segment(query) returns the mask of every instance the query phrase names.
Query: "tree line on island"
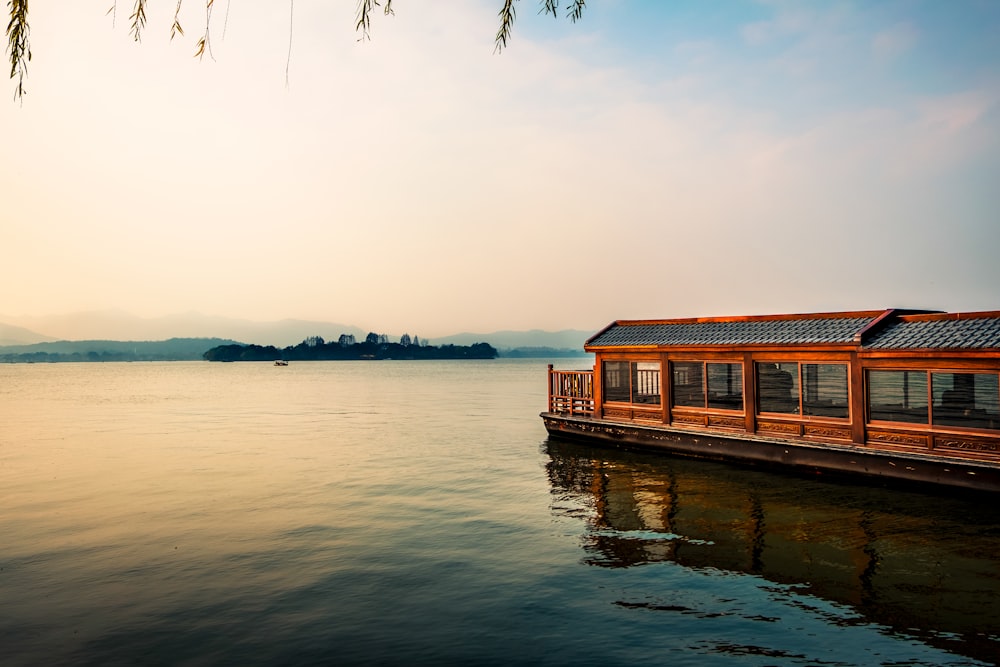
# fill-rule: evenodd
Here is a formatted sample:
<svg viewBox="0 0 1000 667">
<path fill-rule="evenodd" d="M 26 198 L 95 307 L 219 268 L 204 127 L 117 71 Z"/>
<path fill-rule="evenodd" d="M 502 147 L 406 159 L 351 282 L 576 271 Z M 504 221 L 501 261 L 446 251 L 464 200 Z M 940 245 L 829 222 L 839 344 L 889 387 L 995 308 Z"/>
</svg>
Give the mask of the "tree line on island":
<svg viewBox="0 0 1000 667">
<path fill-rule="evenodd" d="M 272 345 L 267 346 L 235 344 L 220 345 L 207 350 L 202 357 L 206 360 L 227 362 L 242 361 L 263 361 L 346 360 L 379 360 L 392 359 L 405 360 L 442 359 L 493 359 L 499 356 L 498 351 L 488 343 L 482 342 L 469 345 L 452 345 L 432 346 L 417 338 L 404 333 L 398 342 L 390 342 L 385 334 L 368 333 L 364 341 L 358 342 L 352 334 L 342 334 L 337 341 L 326 342 L 321 336 L 310 337 L 298 344 L 280 349 Z"/>
<path fill-rule="evenodd" d="M 226 338 L 172 338 L 164 341 L 121 341 L 105 340 L 59 341 L 0 347 L 0 363 L 118 362 L 151 361 L 193 361 L 202 359 L 205 350 L 212 346 L 232 344 L 237 341 Z"/>
</svg>

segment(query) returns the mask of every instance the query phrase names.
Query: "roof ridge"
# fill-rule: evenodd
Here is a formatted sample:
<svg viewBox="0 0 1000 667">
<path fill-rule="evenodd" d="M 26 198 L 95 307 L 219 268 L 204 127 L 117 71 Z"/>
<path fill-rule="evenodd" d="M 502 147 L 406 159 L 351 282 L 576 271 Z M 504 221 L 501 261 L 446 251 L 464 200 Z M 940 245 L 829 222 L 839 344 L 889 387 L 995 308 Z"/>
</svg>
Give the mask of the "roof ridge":
<svg viewBox="0 0 1000 667">
<path fill-rule="evenodd" d="M 681 318 L 634 320 L 617 320 L 608 326 L 629 326 L 675 324 L 698 324 L 744 322 L 800 321 L 822 319 L 853 319 L 875 317 L 886 313 L 885 309 L 879 310 L 847 311 L 839 311 L 787 314 L 752 315 L 730 316 L 708 316 Z"/>
</svg>

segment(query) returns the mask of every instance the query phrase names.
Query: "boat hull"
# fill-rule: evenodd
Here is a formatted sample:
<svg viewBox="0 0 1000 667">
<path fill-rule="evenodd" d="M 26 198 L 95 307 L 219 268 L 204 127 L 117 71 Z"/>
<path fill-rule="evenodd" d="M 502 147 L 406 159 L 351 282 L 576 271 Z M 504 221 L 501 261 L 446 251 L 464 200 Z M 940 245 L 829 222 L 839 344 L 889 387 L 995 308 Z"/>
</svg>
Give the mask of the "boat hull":
<svg viewBox="0 0 1000 667">
<path fill-rule="evenodd" d="M 691 457 L 783 468 L 812 474 L 827 473 L 877 479 L 969 489 L 979 491 L 1000 492 L 1000 465 L 938 456 L 880 450 L 871 447 L 797 441 L 746 434 L 698 431 L 661 425 L 647 425 L 628 422 L 619 422 L 545 412 L 540 415 L 548 432 L 553 435 L 597 442 L 619 448 L 642 448 Z"/>
</svg>

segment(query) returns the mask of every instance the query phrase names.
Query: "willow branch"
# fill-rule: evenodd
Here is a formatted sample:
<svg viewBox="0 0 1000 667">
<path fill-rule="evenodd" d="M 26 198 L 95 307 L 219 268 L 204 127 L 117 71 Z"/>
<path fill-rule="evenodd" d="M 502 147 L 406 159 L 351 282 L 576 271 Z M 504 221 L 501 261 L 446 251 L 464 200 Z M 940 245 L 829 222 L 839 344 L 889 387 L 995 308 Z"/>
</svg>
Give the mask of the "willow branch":
<svg viewBox="0 0 1000 667">
<path fill-rule="evenodd" d="M 176 34 L 180 34 L 183 38 L 184 32 L 179 21 L 179 15 L 182 6 L 183 0 L 177 0 L 177 3 L 170 32 L 170 40 L 172 41 Z"/>
<path fill-rule="evenodd" d="M 581 19 L 586 4 L 585 0 L 574 0 L 570 3 L 570 7 L 567 13 L 567 17 L 574 23 Z"/>
<path fill-rule="evenodd" d="M 292 50 L 293 31 L 294 9 L 294 0 L 289 0 L 289 39 L 288 52 L 286 61 L 285 82 L 286 90 L 289 86 L 289 78 L 290 62 Z"/>
<path fill-rule="evenodd" d="M 206 10 L 205 31 L 203 35 L 197 43 L 195 57 L 202 59 L 207 50 L 210 57 L 214 60 L 214 55 L 212 54 L 210 38 L 210 25 L 214 0 L 206 0 Z"/>
<path fill-rule="evenodd" d="M 381 0 L 358 0 L 355 29 L 362 34 L 358 41 L 370 39 L 370 34 L 371 16 L 376 8 L 382 6 Z M 385 4 L 383 11 L 384 15 L 394 15 L 394 11 L 392 7 L 393 0 L 384 0 Z"/>
<path fill-rule="evenodd" d="M 31 54 L 28 36 L 30 30 L 28 22 L 28 0 L 9 0 L 10 18 L 6 31 L 11 67 L 10 79 L 17 78 L 18 82 L 15 91 L 15 99 L 22 100 L 25 93 L 23 84 L 27 71 L 27 62 L 31 60 Z"/>
<path fill-rule="evenodd" d="M 371 13 L 378 4 L 377 0 L 358 0 L 357 15 L 355 29 L 362 34 L 360 39 L 370 39 L 370 29 Z"/>
<path fill-rule="evenodd" d="M 495 47 L 494 52 L 500 52 L 508 43 L 510 39 L 514 20 L 516 15 L 514 4 L 515 0 L 504 0 L 503 6 L 498 14 L 501 20 L 501 24 L 495 39 Z"/>
<path fill-rule="evenodd" d="M 136 42 L 141 42 L 141 31 L 145 28 L 146 20 L 146 16 L 145 7 L 148 0 L 136 0 L 134 7 L 133 12 L 130 16 L 131 24 L 130 32 Z"/>
<path fill-rule="evenodd" d="M 8 0 L 9 20 L 6 30 L 7 46 L 11 68 L 10 78 L 17 80 L 15 99 L 22 100 L 25 93 L 24 82 L 27 75 L 27 67 L 32 55 L 28 38 L 30 30 L 28 20 L 28 0 Z M 358 0 L 355 30 L 361 33 L 360 39 L 370 39 L 371 18 L 376 8 L 382 8 L 385 15 L 394 14 L 393 0 Z M 499 12 L 500 26 L 495 38 L 495 52 L 501 51 L 508 46 L 516 16 L 515 5 L 516 0 L 504 0 Z M 134 0 L 130 32 L 136 42 L 140 42 L 146 23 L 146 7 L 149 0 Z M 214 0 L 205 0 L 206 13 L 205 32 L 197 42 L 195 57 L 202 58 L 206 52 L 213 58 L 210 39 L 210 26 Z M 566 16 L 574 22 L 581 19 L 587 0 L 570 0 Z M 171 41 L 176 35 L 185 35 L 179 19 L 183 0 L 177 0 L 170 32 Z M 540 0 L 542 8 L 539 13 L 558 15 L 559 0 Z M 291 54 L 292 27 L 290 17 L 289 34 L 289 53 L 286 65 L 286 86 Z M 117 14 L 117 0 L 113 0 L 107 13 L 113 14 L 113 24 Z M 229 0 L 227 4 L 224 32 L 228 24 Z M 294 0 L 290 0 L 290 14 L 293 10 Z"/>
</svg>

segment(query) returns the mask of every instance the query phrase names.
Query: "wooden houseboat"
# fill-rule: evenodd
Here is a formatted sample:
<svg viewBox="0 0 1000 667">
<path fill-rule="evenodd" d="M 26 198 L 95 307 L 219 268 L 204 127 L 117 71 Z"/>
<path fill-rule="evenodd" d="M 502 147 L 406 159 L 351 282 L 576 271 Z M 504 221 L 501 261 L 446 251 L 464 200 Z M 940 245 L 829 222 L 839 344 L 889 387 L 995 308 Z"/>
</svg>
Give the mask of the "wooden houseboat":
<svg viewBox="0 0 1000 667">
<path fill-rule="evenodd" d="M 540 415 L 549 434 L 590 439 L 618 446 L 650 447 L 688 456 L 781 466 L 814 472 L 847 473 L 1000 492 L 1000 312 L 950 313 L 891 309 L 887 310 L 787 315 L 614 322 L 588 340 L 583 349 L 595 355 L 594 369 L 578 371 L 548 369 L 548 410 Z"/>
</svg>

